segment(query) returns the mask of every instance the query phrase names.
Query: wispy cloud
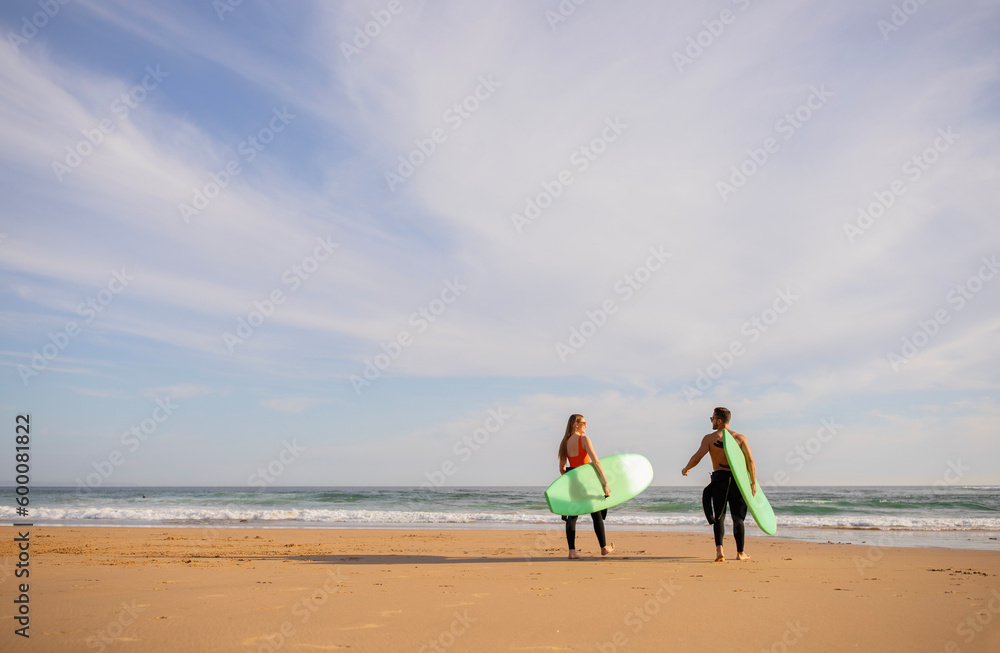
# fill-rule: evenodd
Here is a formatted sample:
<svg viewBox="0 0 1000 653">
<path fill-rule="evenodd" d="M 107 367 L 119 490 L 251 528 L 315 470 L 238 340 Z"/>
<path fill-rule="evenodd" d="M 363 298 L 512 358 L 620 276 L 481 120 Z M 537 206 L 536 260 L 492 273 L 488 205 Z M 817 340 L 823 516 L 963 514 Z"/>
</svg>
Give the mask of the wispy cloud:
<svg viewBox="0 0 1000 653">
<path fill-rule="evenodd" d="M 8 389 L 28 402 L 55 406 L 61 398 L 198 398 L 184 418 L 267 441 L 278 412 L 352 452 L 404 435 L 454 437 L 484 404 L 505 400 L 537 420 L 585 402 L 638 433 L 642 421 L 726 402 L 787 438 L 798 428 L 781 422 L 839 408 L 861 432 L 907 432 L 906 409 L 940 392 L 939 403 L 968 399 L 972 417 L 993 415 L 997 392 L 996 281 L 984 280 L 960 311 L 947 299 L 1000 244 L 998 147 L 996 6 L 971 2 L 927 6 L 887 41 L 876 25 L 886 9 L 866 3 L 731 3 L 738 17 L 678 71 L 677 58 L 718 10 L 685 3 L 586 4 L 554 31 L 540 5 L 412 2 L 356 56 L 345 57 L 341 45 L 372 17 L 364 4 L 307 3 L 283 12 L 245 2 L 221 21 L 209 4 L 80 0 L 19 51 L 0 47 L 0 233 L 0 315 Z M 73 321 L 84 327 L 27 389 L 15 371 Z M 899 370 L 886 358 L 941 308 L 951 317 Z M 125 118 L 113 108 L 151 69 L 163 71 Z M 97 302 L 117 269 L 136 279 L 88 319 L 87 301 Z M 881 201 L 861 238 L 847 239 L 844 226 Z M 347 380 L 370 366 L 379 382 L 359 398 Z M 927 425 L 923 436 L 944 447 L 951 418 Z M 352 414 L 334 436 L 319 427 L 335 408 Z M 440 294 L 447 279 L 469 288 L 448 304 Z M 661 269 L 647 269 L 650 247 L 671 253 Z M 683 391 L 703 374 L 712 378 L 690 404 Z M 338 243 L 331 257 L 316 258 L 317 238 Z M 91 45 L 94 39 L 121 44 L 113 59 Z M 777 292 L 797 297 L 787 312 L 774 309 Z M 941 129 L 958 136 L 946 149 L 934 148 Z M 575 353 L 561 357 L 555 345 L 573 340 Z M 0 22 L 13 25 L 21 18 L 7 6 Z M 181 215 L 200 196 L 206 200 L 196 215 Z M 884 201 L 895 180 L 906 188 Z M 225 336 L 238 333 L 242 343 L 234 350 Z M 739 187 L 722 198 L 720 181 Z M 532 216 L 519 230 L 511 215 Z M 406 176 L 390 188 L 386 173 Z M 95 400 L 92 420 L 105 424 Z"/>
<path fill-rule="evenodd" d="M 280 412 L 301 413 L 311 407 L 325 403 L 329 400 L 311 397 L 284 397 L 263 401 L 261 405 L 269 409 Z"/>
<path fill-rule="evenodd" d="M 163 398 L 167 398 L 179 400 L 220 393 L 218 389 L 192 384 L 177 384 L 177 385 L 157 387 L 145 389 L 141 392 L 142 396 L 155 399 Z"/>
</svg>

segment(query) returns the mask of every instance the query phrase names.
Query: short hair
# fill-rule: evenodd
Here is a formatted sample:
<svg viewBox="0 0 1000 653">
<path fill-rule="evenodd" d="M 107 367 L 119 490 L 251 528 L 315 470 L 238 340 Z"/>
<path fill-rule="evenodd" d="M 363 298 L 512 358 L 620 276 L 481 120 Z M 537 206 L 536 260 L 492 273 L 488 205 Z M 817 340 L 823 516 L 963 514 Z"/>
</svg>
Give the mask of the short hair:
<svg viewBox="0 0 1000 653">
<path fill-rule="evenodd" d="M 727 426 L 731 419 L 731 411 L 724 407 L 716 407 L 713 414 L 715 418 L 721 419 Z"/>
</svg>

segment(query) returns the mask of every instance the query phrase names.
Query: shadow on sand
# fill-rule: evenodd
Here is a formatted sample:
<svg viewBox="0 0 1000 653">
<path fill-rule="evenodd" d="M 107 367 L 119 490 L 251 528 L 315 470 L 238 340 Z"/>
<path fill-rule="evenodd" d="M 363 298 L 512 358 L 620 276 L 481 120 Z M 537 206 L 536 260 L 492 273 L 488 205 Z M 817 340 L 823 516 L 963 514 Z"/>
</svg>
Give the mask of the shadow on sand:
<svg viewBox="0 0 1000 653">
<path fill-rule="evenodd" d="M 471 557 L 393 554 L 347 555 L 339 554 L 331 555 L 283 555 L 202 556 L 188 556 L 209 559 L 223 558 L 245 560 L 293 561 L 328 564 L 361 565 L 392 565 L 506 563 L 542 563 L 585 562 L 598 560 L 609 563 L 638 561 L 711 562 L 711 560 L 689 556 L 624 556 L 612 555 L 603 558 L 599 555 L 584 555 L 582 561 L 571 561 L 563 556 L 521 556 L 487 556 Z"/>
</svg>

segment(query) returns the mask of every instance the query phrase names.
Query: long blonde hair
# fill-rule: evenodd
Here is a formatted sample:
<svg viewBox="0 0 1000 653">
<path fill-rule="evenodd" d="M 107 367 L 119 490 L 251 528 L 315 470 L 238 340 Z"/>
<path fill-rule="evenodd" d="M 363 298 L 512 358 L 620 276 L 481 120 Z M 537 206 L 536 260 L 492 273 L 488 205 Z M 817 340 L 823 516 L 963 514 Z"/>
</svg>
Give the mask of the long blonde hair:
<svg viewBox="0 0 1000 653">
<path fill-rule="evenodd" d="M 578 414 L 574 414 L 569 417 L 564 436 L 559 447 L 559 456 L 561 460 L 564 457 L 568 459 L 567 444 L 568 440 L 573 433 L 575 424 L 584 419 L 582 415 Z"/>
</svg>

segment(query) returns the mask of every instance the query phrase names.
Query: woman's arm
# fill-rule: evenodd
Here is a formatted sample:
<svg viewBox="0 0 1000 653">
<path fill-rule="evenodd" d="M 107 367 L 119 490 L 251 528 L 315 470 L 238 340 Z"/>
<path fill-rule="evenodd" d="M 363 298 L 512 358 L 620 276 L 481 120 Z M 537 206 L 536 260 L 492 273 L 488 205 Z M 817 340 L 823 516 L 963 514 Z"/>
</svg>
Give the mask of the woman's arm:
<svg viewBox="0 0 1000 653">
<path fill-rule="evenodd" d="M 560 475 L 564 474 L 567 470 L 566 469 L 567 459 L 565 455 L 560 454 L 559 461 L 559 471 Z"/>
<path fill-rule="evenodd" d="M 601 479 L 606 497 L 610 496 L 610 491 L 606 477 L 600 464 L 600 462 L 593 448 L 589 436 L 582 436 L 582 443 L 586 451 L 590 457 Z"/>
</svg>

